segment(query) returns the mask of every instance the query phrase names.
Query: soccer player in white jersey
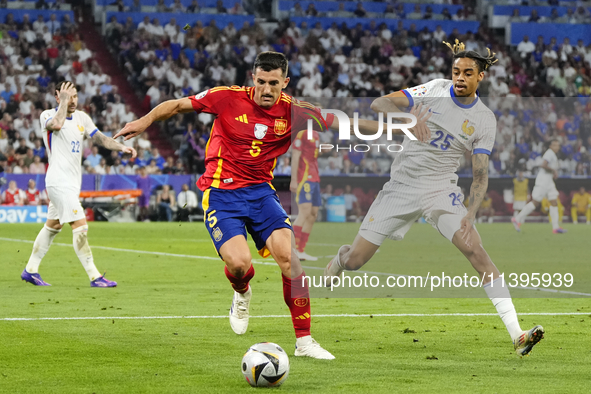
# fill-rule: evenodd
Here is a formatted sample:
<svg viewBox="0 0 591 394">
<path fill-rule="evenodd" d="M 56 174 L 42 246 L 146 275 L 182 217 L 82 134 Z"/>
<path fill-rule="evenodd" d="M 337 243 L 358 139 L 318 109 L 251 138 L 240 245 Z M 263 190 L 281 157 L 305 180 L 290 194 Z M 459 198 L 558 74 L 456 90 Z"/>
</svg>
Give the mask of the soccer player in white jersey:
<svg viewBox="0 0 591 394">
<path fill-rule="evenodd" d="M 71 82 L 63 81 L 56 86 L 55 97 L 58 104 L 57 108 L 44 111 L 40 117 L 41 127 L 48 155 L 49 165 L 46 176 L 46 186 L 50 202 L 48 208 L 47 221 L 35 240 L 32 253 L 26 267 L 21 275 L 21 279 L 38 286 L 49 286 L 37 272 L 42 259 L 49 249 L 55 237 L 66 223 L 71 225 L 73 236 L 73 247 L 89 278 L 91 287 L 114 287 L 118 284 L 103 277 L 96 268 L 87 238 L 88 229 L 84 211 L 79 200 L 81 185 L 81 165 L 83 141 L 88 138 L 92 138 L 93 143 L 109 149 L 132 154 L 133 158 L 137 155 L 134 149 L 121 144 L 101 133 L 87 114 L 77 110 L 78 100 L 76 87 Z"/>
<path fill-rule="evenodd" d="M 506 284 L 502 283 L 498 270 L 482 246 L 481 238 L 474 225 L 476 215 L 488 187 L 488 170 L 489 156 L 494 144 L 496 128 L 496 117 L 479 99 L 477 91 L 478 84 L 484 77 L 484 71 L 496 61 L 493 53 L 483 56 L 473 51 L 466 51 L 464 45 L 456 40 L 455 46 L 448 45 L 453 52 L 452 80 L 438 79 L 419 86 L 392 93 L 375 100 L 371 106 L 375 111 L 384 113 L 401 112 L 400 108 L 406 108 L 421 103 L 430 108 L 432 116 L 426 121 L 431 133 L 430 141 L 426 144 L 411 141 L 405 136 L 403 151 L 397 154 L 391 169 L 391 180 L 385 184 L 368 212 L 352 245 L 342 245 L 323 273 L 326 277 L 338 276 L 345 270 L 357 270 L 369 261 L 386 238 L 401 240 L 414 222 L 422 216 L 463 253 L 483 279 L 483 287 L 496 308 L 512 339 L 518 356 L 527 355 L 545 333 L 540 325 L 528 331 L 522 331 Z M 457 171 L 461 158 L 466 150 L 472 151 L 473 180 L 470 193 L 470 206 L 468 210 L 463 206 L 463 197 L 457 183 Z M 489 277 L 491 272 L 494 276 L 494 281 Z"/>
<path fill-rule="evenodd" d="M 521 232 L 521 225 L 529 214 L 539 207 L 544 197 L 547 197 L 550 202 L 549 215 L 551 219 L 552 231 L 555 235 L 568 232 L 559 226 L 559 213 L 557 200 L 559 193 L 555 185 L 554 179 L 558 177 L 559 162 L 556 153 L 560 150 L 561 146 L 559 140 L 554 139 L 550 141 L 549 148 L 543 155 L 543 162 L 535 180 L 535 185 L 532 192 L 532 199 L 521 211 L 516 217 L 512 218 L 512 223 L 517 231 Z"/>
</svg>

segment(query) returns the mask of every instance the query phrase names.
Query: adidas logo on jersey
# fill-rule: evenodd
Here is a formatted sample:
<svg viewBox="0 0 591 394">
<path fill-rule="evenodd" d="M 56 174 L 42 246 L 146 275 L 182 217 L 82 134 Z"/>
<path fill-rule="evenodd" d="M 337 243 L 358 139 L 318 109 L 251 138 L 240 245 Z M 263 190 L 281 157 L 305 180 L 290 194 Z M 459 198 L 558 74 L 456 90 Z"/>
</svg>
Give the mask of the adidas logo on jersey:
<svg viewBox="0 0 591 394">
<path fill-rule="evenodd" d="M 310 318 L 310 316 L 307 312 L 295 318 L 297 320 L 304 320 Z"/>
<path fill-rule="evenodd" d="M 235 120 L 239 121 L 239 122 L 248 124 L 248 122 L 247 115 L 245 114 L 235 118 Z"/>
</svg>

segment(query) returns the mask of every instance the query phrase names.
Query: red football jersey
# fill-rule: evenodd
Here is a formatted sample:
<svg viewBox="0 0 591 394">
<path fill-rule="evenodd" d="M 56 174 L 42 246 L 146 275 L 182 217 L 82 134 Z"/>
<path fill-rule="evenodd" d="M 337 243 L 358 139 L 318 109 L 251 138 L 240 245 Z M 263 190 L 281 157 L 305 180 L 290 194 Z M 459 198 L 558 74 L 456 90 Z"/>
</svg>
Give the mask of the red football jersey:
<svg viewBox="0 0 591 394">
<path fill-rule="evenodd" d="M 322 129 L 333 122 L 333 115 L 329 114 L 324 122 L 319 109 L 306 102 L 300 101 L 282 92 L 276 103 L 270 109 L 265 109 L 254 102 L 255 87 L 216 87 L 190 98 L 195 111 L 209 113 L 216 116 L 206 148 L 205 166 L 207 171 L 197 181 L 197 186 L 203 191 L 210 187 L 225 189 L 236 189 L 269 182 L 273 179 L 273 173 L 278 157 L 286 152 L 291 147 L 291 130 L 301 130 L 307 128 L 307 119 L 320 119 Z"/>
<path fill-rule="evenodd" d="M 305 181 L 316 182 L 320 182 L 317 159 L 318 155 L 319 139 L 319 134 L 313 129 L 312 139 L 308 139 L 307 130 L 303 130 L 298 132 L 293 144 L 294 149 L 301 151 L 301 154 L 298 166 L 297 179 L 298 184 Z"/>
<path fill-rule="evenodd" d="M 40 192 L 36 189 L 27 189 L 25 192 L 27 197 L 28 205 L 39 205 L 41 200 L 40 196 Z"/>
<path fill-rule="evenodd" d="M 8 189 L 2 193 L 2 203 L 8 205 L 23 205 L 25 201 L 25 194 L 22 190 L 18 189 L 12 192 Z"/>
</svg>

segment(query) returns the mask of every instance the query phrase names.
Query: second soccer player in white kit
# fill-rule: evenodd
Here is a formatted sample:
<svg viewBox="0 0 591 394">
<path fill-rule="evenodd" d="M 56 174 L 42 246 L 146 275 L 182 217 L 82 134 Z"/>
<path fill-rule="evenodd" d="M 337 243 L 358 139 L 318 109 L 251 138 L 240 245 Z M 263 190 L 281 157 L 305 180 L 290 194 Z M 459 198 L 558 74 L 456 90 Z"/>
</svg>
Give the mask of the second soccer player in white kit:
<svg viewBox="0 0 591 394">
<path fill-rule="evenodd" d="M 105 278 L 96 268 L 87 238 L 88 228 L 84 211 L 79 200 L 81 185 L 81 163 L 84 139 L 92 138 L 93 143 L 111 150 L 119 151 L 136 156 L 135 150 L 117 142 L 101 133 L 87 114 L 77 110 L 78 99 L 76 87 L 71 82 L 63 81 L 56 86 L 55 97 L 58 104 L 57 108 L 45 111 L 40 115 L 41 128 L 48 155 L 49 165 L 46 176 L 46 186 L 50 202 L 48 208 L 47 221 L 35 240 L 32 253 L 25 269 L 21 275 L 21 279 L 38 286 L 49 286 L 37 272 L 41 261 L 49 249 L 55 237 L 66 223 L 71 225 L 73 236 L 73 247 L 89 278 L 91 287 L 114 287 L 118 284 Z"/>
</svg>

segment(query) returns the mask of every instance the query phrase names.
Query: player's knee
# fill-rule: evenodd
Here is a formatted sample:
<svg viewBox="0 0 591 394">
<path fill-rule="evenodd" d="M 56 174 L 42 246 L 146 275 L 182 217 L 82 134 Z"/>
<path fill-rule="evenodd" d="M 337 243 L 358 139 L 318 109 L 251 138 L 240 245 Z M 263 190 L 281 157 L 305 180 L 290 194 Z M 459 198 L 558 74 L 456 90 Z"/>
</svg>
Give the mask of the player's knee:
<svg viewBox="0 0 591 394">
<path fill-rule="evenodd" d="M 229 270 L 234 276 L 239 277 L 243 277 L 251 266 L 251 256 L 239 256 L 232 255 L 228 256 L 224 256 L 224 261 Z"/>
<path fill-rule="evenodd" d="M 318 212 L 316 209 L 315 211 L 311 211 L 308 217 L 310 221 L 315 222 L 318 216 Z"/>
<path fill-rule="evenodd" d="M 279 250 L 275 251 L 274 257 L 277 263 L 283 266 L 287 265 L 291 265 L 292 258 L 292 254 L 295 253 L 293 249 L 290 246 L 290 248 L 283 250 Z"/>
</svg>

